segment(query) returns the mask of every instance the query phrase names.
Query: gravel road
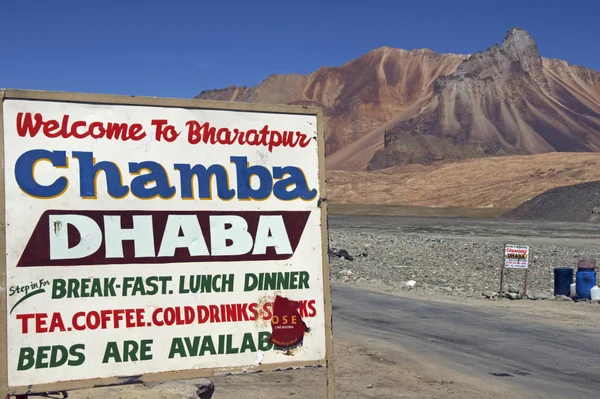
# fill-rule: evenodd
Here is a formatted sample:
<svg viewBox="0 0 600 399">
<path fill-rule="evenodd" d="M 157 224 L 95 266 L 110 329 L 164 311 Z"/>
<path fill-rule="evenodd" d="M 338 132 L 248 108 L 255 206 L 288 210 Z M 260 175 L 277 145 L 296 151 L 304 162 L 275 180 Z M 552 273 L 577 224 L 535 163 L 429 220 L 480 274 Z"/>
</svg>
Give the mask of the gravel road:
<svg viewBox="0 0 600 399">
<path fill-rule="evenodd" d="M 336 256 L 330 256 L 332 278 L 349 284 L 366 285 L 403 291 L 410 290 L 432 295 L 485 298 L 482 293 L 490 295 L 499 290 L 500 269 L 503 262 L 503 248 L 505 243 L 530 245 L 531 253 L 528 295 L 540 298 L 551 296 L 553 292 L 553 268 L 558 267 L 576 267 L 579 259 L 592 257 L 600 260 L 600 226 L 581 223 L 531 222 L 489 219 L 446 218 L 354 216 L 330 215 L 329 221 L 330 246 L 332 250 L 345 250 L 353 257 L 352 261 Z M 524 270 L 507 270 L 506 288 L 523 293 Z"/>
</svg>

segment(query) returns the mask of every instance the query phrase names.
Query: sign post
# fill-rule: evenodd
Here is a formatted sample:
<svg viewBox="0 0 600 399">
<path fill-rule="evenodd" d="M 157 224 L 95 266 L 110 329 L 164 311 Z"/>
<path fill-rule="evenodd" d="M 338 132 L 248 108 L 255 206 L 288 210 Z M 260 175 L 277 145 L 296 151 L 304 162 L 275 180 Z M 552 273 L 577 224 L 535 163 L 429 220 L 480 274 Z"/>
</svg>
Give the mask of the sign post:
<svg viewBox="0 0 600 399">
<path fill-rule="evenodd" d="M 501 269 L 500 284 L 500 300 L 503 296 L 504 278 L 504 273 L 505 269 L 525 269 L 523 296 L 527 295 L 528 273 L 529 246 L 505 244 L 504 255 L 504 262 Z"/>
<path fill-rule="evenodd" d="M 3 170 L 0 179 L 2 204 L 0 250 L 5 254 L 0 267 L 0 386 L 5 397 L 113 385 L 213 376 L 222 372 L 238 373 L 320 365 L 327 368 L 328 398 L 333 398 L 333 348 L 329 270 L 327 251 L 327 206 L 325 190 L 323 118 L 321 109 L 309 107 L 10 90 L 1 90 L 0 95 L 0 142 Z"/>
</svg>

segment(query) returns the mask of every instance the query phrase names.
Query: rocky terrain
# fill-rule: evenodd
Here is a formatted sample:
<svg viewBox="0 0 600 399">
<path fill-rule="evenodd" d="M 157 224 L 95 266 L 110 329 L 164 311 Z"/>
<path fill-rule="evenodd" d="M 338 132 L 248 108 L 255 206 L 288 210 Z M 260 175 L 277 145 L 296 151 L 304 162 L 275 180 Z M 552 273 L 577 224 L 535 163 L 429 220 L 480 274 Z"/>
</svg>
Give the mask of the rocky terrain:
<svg viewBox="0 0 600 399">
<path fill-rule="evenodd" d="M 427 49 L 408 51 L 386 47 L 376 49 L 339 67 L 323 67 L 310 74 L 271 75 L 259 85 L 252 87 L 231 87 L 201 92 L 196 98 L 212 100 L 291 104 L 310 104 L 324 107 L 327 163 L 327 170 L 365 171 L 404 164 L 495 155 L 530 154 L 558 151 L 587 152 L 600 150 L 600 72 L 541 56 L 534 41 L 526 31 L 516 28 L 509 31 L 503 43 L 472 55 L 440 54 Z"/>
<path fill-rule="evenodd" d="M 335 227 L 330 229 L 330 259 L 332 280 L 379 289 L 390 289 L 396 292 L 413 292 L 426 296 L 449 296 L 469 298 L 488 298 L 496 296 L 499 289 L 500 268 L 503 262 L 504 238 L 462 235 L 449 236 L 442 233 L 408 233 L 401 231 L 365 231 L 355 228 Z M 579 243 L 575 240 L 558 240 L 546 242 L 537 240 L 531 246 L 531 253 L 528 295 L 532 298 L 540 299 L 553 298 L 553 268 L 558 267 L 573 267 L 575 272 L 579 259 L 589 258 L 600 259 L 600 248 L 589 241 Z M 522 296 L 524 271 L 507 269 L 505 290 L 509 289 L 515 294 Z M 507 239 L 516 244 L 528 244 L 532 238 L 520 238 Z M 499 230 L 499 235 L 507 232 Z"/>
<path fill-rule="evenodd" d="M 504 212 L 502 216 L 513 219 L 530 220 L 543 220 L 558 221 L 581 222 L 600 222 L 600 181 L 594 181 L 573 185 L 553 188 L 525 202 L 514 209 Z"/>
<path fill-rule="evenodd" d="M 516 28 L 509 31 L 502 44 L 472 55 L 459 66 L 455 73 L 436 79 L 433 97 L 415 114 L 404 118 L 385 133 L 384 146 L 369 162 L 368 170 L 378 169 L 406 163 L 426 163 L 443 159 L 457 159 L 488 155 L 531 154 L 555 151 L 575 152 L 584 151 L 599 151 L 600 144 L 600 73 L 580 68 L 572 68 L 557 61 L 543 60 L 538 51 L 536 43 L 526 31 Z"/>
</svg>

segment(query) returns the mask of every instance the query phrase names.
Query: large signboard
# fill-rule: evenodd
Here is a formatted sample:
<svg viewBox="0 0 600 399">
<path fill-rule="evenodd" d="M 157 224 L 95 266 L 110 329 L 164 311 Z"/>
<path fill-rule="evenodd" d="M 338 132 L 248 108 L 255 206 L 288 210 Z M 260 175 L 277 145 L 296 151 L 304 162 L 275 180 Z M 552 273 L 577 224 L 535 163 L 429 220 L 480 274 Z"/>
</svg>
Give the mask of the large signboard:
<svg viewBox="0 0 600 399">
<path fill-rule="evenodd" d="M 174 379 L 296 366 L 327 365 L 331 355 L 331 327 L 321 111 L 317 108 L 276 106 L 7 90 L 2 92 L 1 116 L 3 167 L 3 230 L 1 247 L 6 249 L 1 272 L 0 379 L 9 395 L 144 381 Z"/>
</svg>

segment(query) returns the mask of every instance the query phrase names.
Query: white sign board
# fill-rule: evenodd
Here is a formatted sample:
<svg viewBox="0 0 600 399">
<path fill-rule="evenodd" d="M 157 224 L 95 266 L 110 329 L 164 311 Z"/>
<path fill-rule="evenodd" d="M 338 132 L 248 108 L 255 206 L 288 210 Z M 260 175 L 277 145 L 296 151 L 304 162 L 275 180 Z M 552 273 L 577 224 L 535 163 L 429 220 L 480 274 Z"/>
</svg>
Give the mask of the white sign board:
<svg viewBox="0 0 600 399">
<path fill-rule="evenodd" d="M 529 250 L 529 246 L 507 244 L 505 247 L 505 261 L 504 266 L 505 268 L 526 269 L 528 268 Z"/>
<path fill-rule="evenodd" d="M 323 146 L 320 111 L 314 108 L 263 106 L 193 101 L 12 91 L 6 91 L 2 103 L 6 253 L 2 284 L 3 317 L 6 333 L 2 356 L 6 389 L 10 394 L 134 382 L 150 375 L 156 380 L 304 365 L 325 365 L 331 350 L 330 304 L 323 191 Z"/>
</svg>

